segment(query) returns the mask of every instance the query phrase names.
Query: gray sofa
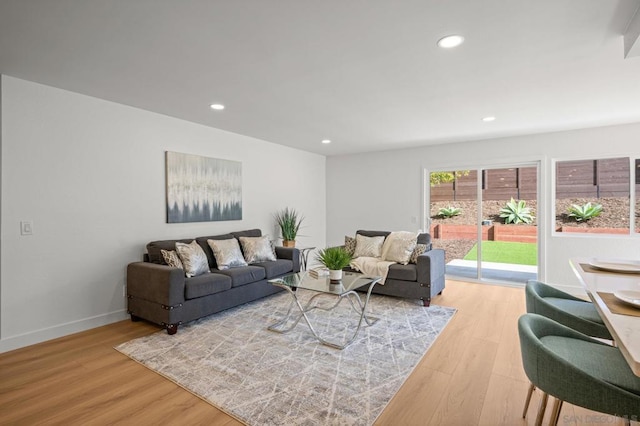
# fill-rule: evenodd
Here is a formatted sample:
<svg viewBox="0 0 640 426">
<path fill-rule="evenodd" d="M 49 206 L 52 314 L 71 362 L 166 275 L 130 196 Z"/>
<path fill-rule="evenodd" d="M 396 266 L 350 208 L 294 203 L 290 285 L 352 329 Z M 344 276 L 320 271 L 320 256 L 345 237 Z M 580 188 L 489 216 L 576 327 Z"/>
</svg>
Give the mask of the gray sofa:
<svg viewBox="0 0 640 426">
<path fill-rule="evenodd" d="M 176 334 L 179 325 L 248 302 L 282 291 L 281 288 L 269 284 L 267 280 L 300 270 L 299 250 L 294 248 L 275 247 L 277 260 L 222 270 L 218 269 L 212 250 L 207 243 L 207 239 L 220 240 L 243 237 L 258 237 L 262 234 L 259 228 L 245 231 L 213 236 L 209 236 L 194 238 L 206 253 L 211 273 L 187 278 L 182 269 L 169 267 L 164 261 L 161 250 L 175 250 L 175 242 L 191 243 L 193 239 L 155 241 L 148 243 L 144 261 L 131 263 L 127 268 L 127 286 L 128 308 L 132 321 L 143 319 L 159 324 L 166 328 L 168 334 Z"/>
<path fill-rule="evenodd" d="M 418 234 L 418 243 L 427 245 L 427 250 L 419 256 L 416 264 L 394 264 L 390 266 L 385 284 L 374 286 L 373 293 L 412 299 L 421 299 L 425 307 L 429 306 L 432 297 L 441 293 L 445 287 L 445 254 L 443 249 L 432 249 L 431 236 L 427 233 Z M 382 236 L 386 237 L 391 233 L 387 231 L 375 231 L 359 230 L 355 233 L 369 237 Z M 352 270 L 350 267 L 344 270 Z"/>
</svg>

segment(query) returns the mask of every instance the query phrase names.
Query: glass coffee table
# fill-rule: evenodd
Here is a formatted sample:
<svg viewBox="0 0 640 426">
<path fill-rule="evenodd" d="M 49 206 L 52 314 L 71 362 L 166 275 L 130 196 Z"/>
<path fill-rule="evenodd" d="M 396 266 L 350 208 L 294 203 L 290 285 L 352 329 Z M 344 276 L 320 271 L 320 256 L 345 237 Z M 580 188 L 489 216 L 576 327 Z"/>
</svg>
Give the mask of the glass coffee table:
<svg viewBox="0 0 640 426">
<path fill-rule="evenodd" d="M 303 317 L 315 338 L 323 344 L 341 350 L 345 348 L 354 341 L 364 321 L 369 325 L 373 325 L 378 319 L 367 315 L 366 310 L 373 287 L 380 281 L 382 277 L 368 277 L 362 274 L 353 272 L 343 272 L 342 280 L 334 282 L 327 277 L 313 278 L 306 271 L 290 274 L 267 281 L 271 284 L 285 289 L 290 294 L 292 299 L 287 312 L 281 320 L 268 327 L 269 330 L 281 333 L 287 333 L 294 329 Z M 324 339 L 318 335 L 307 313 L 317 309 L 327 311 L 334 310 L 344 299 L 348 300 L 354 312 L 360 316 L 357 326 L 352 336 L 343 343 L 332 342 Z M 316 292 L 303 307 L 297 293 L 298 288 Z M 316 298 L 323 295 L 332 295 L 336 297 L 336 301 L 330 306 L 321 306 L 317 304 Z M 355 289 L 369 285 L 364 303 Z M 284 326 L 289 321 L 293 322 L 288 327 Z M 297 305 L 297 310 L 293 308 Z"/>
</svg>

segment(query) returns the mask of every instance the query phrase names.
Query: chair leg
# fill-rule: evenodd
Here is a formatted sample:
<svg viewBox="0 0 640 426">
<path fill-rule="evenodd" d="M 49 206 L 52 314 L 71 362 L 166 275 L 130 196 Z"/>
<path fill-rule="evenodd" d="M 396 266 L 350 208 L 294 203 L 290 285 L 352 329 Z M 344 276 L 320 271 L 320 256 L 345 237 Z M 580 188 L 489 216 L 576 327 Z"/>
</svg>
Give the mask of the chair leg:
<svg viewBox="0 0 640 426">
<path fill-rule="evenodd" d="M 556 398 L 554 403 L 550 420 L 549 425 L 552 426 L 556 426 L 558 422 L 559 418 L 559 417 L 563 403 L 563 401 L 557 398 Z"/>
<path fill-rule="evenodd" d="M 526 416 L 530 402 L 534 389 L 535 391 L 535 386 L 531 382 L 528 390 L 526 399 L 522 415 L 523 420 Z"/>
<path fill-rule="evenodd" d="M 541 426 L 544 416 L 548 399 L 548 394 L 545 392 L 543 395 L 539 405 L 539 407 L 535 423 L 535 426 Z"/>
</svg>

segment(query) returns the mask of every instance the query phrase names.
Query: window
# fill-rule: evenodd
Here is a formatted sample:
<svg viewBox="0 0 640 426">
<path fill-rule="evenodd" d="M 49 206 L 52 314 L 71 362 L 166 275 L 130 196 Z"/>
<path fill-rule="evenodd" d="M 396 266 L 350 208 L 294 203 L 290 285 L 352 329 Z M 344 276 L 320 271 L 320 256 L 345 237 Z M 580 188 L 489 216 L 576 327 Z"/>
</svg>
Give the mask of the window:
<svg viewBox="0 0 640 426">
<path fill-rule="evenodd" d="M 630 202 L 630 159 L 626 157 L 588 160 L 564 161 L 556 162 L 556 190 L 555 211 L 556 217 L 555 230 L 560 232 L 596 233 L 605 234 L 629 234 L 631 209 Z M 636 182 L 636 195 L 639 186 Z M 636 159 L 636 169 L 639 163 Z"/>
</svg>

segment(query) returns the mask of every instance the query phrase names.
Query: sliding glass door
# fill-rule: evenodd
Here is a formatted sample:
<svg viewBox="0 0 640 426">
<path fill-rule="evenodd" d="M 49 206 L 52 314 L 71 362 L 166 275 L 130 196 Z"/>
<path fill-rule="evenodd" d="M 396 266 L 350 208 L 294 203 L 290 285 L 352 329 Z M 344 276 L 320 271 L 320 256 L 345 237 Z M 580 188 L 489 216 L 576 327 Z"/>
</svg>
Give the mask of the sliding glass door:
<svg viewBox="0 0 640 426">
<path fill-rule="evenodd" d="M 536 163 L 505 167 L 427 171 L 425 185 L 427 189 L 426 222 L 432 236 L 434 248 L 445 249 L 447 277 L 459 277 L 465 279 L 523 283 L 538 276 L 538 213 L 537 208 L 538 168 Z"/>
</svg>

